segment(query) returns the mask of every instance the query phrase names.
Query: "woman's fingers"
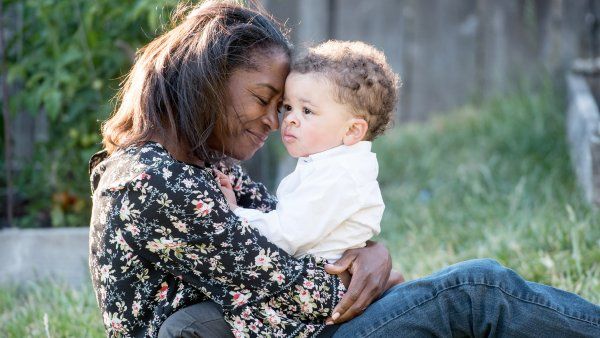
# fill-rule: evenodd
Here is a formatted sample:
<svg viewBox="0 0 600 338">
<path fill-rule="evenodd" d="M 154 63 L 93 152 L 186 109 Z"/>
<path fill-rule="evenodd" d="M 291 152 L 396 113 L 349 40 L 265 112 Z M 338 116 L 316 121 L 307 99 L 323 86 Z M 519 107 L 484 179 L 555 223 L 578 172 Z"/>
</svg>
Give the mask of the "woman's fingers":
<svg viewBox="0 0 600 338">
<path fill-rule="evenodd" d="M 347 268 L 352 277 L 346 293 L 338 305 L 335 307 L 331 318 L 333 322 L 338 323 L 349 320 L 362 313 L 385 289 L 391 269 L 391 258 L 388 251 L 383 245 L 373 242 L 368 242 L 366 247 L 358 249 L 347 250 L 342 257 L 333 267 L 326 267 L 326 271 L 339 272 L 340 269 Z"/>
<path fill-rule="evenodd" d="M 352 294 L 350 299 L 351 305 L 342 312 L 339 312 L 340 316 L 336 319 L 333 321 L 338 324 L 345 322 L 352 319 L 357 316 L 363 313 L 366 309 L 379 295 L 379 290 L 378 286 L 372 279 L 358 289 L 358 294 Z"/>
<path fill-rule="evenodd" d="M 356 256 L 356 255 L 352 254 L 352 250 L 347 250 L 339 260 L 334 263 L 325 265 L 325 271 L 330 274 L 339 275 L 345 271 L 349 270 Z"/>
</svg>

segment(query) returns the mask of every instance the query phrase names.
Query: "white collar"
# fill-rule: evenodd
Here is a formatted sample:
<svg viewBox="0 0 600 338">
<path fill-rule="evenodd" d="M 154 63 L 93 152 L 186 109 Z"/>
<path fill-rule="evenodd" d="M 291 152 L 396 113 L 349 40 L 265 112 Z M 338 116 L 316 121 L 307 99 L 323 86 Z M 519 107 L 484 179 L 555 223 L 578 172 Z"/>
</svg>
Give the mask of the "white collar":
<svg viewBox="0 0 600 338">
<path fill-rule="evenodd" d="M 329 158 L 342 155 L 349 153 L 368 153 L 371 151 L 372 141 L 360 141 L 353 145 L 349 146 L 343 145 L 337 146 L 321 152 L 310 155 L 306 157 L 302 157 L 298 158 L 299 162 L 310 162 L 326 158 Z"/>
</svg>

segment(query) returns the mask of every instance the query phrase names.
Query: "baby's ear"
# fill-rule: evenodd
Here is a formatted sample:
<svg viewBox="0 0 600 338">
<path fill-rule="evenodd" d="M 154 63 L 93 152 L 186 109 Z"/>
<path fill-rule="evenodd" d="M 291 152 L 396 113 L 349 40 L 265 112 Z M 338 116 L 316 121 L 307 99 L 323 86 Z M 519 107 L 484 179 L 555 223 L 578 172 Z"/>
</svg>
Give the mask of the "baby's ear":
<svg viewBox="0 0 600 338">
<path fill-rule="evenodd" d="M 363 140 L 367 132 L 368 128 L 368 124 L 365 119 L 359 118 L 352 118 L 348 129 L 346 133 L 343 138 L 343 144 L 349 146 L 355 144 Z"/>
</svg>

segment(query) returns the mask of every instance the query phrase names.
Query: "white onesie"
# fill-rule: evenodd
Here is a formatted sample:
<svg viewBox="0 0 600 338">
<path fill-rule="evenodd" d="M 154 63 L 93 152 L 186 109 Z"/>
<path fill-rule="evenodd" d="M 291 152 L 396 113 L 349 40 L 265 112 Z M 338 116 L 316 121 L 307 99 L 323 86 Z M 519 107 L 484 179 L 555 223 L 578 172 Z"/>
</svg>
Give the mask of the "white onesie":
<svg viewBox="0 0 600 338">
<path fill-rule="evenodd" d="M 257 210 L 238 207 L 233 211 L 236 215 L 246 219 L 268 239 L 290 254 L 298 257 L 308 254 L 324 257 L 332 263 L 340 258 L 343 252 L 348 249 L 363 247 L 368 239 L 380 232 L 380 222 L 385 208 L 377 180 L 378 165 L 375 153 L 371 153 L 371 142 L 362 141 L 351 146 L 342 145 L 307 157 L 299 158 L 295 170 L 281 181 L 276 193 L 278 200 L 276 210 L 266 213 Z"/>
</svg>

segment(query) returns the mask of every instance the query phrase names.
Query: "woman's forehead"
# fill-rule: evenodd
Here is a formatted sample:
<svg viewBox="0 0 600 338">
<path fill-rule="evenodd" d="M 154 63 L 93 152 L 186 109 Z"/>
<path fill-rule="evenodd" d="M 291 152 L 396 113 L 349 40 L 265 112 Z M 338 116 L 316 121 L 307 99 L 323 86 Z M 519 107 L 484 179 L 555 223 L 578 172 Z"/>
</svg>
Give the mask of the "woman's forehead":
<svg viewBox="0 0 600 338">
<path fill-rule="evenodd" d="M 249 68 L 241 68 L 235 71 L 232 75 L 231 80 L 236 82 L 240 81 L 250 86 L 264 88 L 265 91 L 272 91 L 276 93 L 282 93 L 285 81 L 285 80 L 289 72 L 290 64 L 289 58 L 286 54 L 280 53 L 275 54 L 271 54 L 270 57 L 262 57 L 254 62 L 255 67 Z"/>
</svg>

